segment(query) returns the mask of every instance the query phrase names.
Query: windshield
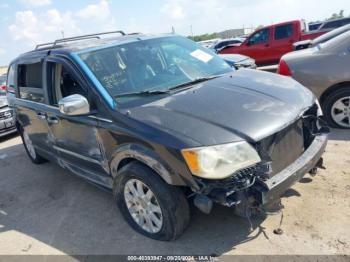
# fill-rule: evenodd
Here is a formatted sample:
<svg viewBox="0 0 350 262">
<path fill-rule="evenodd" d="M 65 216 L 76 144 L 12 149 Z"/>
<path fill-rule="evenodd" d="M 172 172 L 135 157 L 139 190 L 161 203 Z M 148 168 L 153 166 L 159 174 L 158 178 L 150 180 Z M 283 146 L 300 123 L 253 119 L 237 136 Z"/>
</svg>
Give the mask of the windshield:
<svg viewBox="0 0 350 262">
<path fill-rule="evenodd" d="M 318 46 L 319 49 L 336 49 L 344 45 L 346 46 L 350 46 L 350 31 L 348 31 L 346 32 L 341 34 L 323 43 L 320 43 Z"/>
<path fill-rule="evenodd" d="M 346 26 L 341 27 L 333 30 L 322 35 L 316 38 L 312 41 L 314 45 L 319 44 L 325 42 L 345 32 L 350 31 L 350 25 L 346 25 Z"/>
<path fill-rule="evenodd" d="M 86 64 L 101 84 L 113 97 L 117 97 L 122 94 L 137 93 L 148 91 L 166 91 L 174 87 L 203 78 L 208 78 L 226 73 L 233 70 L 223 59 L 192 41 L 183 37 L 163 37 L 159 38 L 139 41 L 100 49 L 81 53 L 80 57 Z"/>
</svg>

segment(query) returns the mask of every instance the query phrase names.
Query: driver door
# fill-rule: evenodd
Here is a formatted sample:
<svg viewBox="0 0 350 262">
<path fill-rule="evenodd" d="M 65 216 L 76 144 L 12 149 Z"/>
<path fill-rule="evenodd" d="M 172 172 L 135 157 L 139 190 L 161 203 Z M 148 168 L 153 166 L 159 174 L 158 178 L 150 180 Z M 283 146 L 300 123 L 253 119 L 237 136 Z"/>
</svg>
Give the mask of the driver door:
<svg viewBox="0 0 350 262">
<path fill-rule="evenodd" d="M 90 110 L 94 110 L 91 106 L 94 102 L 89 99 L 88 89 L 82 78 L 72 65 L 64 59 L 58 58 L 48 58 L 45 62 L 48 92 L 50 107 L 47 113 L 47 121 L 54 140 L 54 147 L 59 157 L 64 163 L 72 168 L 78 168 L 80 173 L 87 176 L 98 173 L 103 174 L 105 173 L 102 167 L 103 157 L 98 139 L 98 121 L 90 115 L 78 115 L 76 116 L 66 115 L 60 112 L 58 105 L 59 100 L 70 95 L 77 94 L 84 96 L 90 103 Z M 81 172 L 82 170 L 91 172 Z"/>
<path fill-rule="evenodd" d="M 242 54 L 246 55 L 256 60 L 257 64 L 262 64 L 267 63 L 269 62 L 269 58 L 272 51 L 272 48 L 270 44 L 270 40 L 271 36 L 269 28 L 264 28 L 254 33 L 251 37 L 246 40 L 245 44 L 246 46 L 243 53 Z"/>
</svg>

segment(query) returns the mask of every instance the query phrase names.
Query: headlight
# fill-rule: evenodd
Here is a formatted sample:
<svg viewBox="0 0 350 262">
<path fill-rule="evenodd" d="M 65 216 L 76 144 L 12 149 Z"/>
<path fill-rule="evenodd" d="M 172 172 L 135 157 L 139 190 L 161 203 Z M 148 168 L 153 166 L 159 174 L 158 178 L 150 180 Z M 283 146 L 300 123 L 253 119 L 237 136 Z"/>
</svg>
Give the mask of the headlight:
<svg viewBox="0 0 350 262">
<path fill-rule="evenodd" d="M 188 166 L 193 175 L 209 179 L 222 179 L 227 177 L 239 170 L 257 163 L 261 161 L 260 157 L 256 151 L 251 145 L 244 141 L 228 144 L 205 147 L 182 150 L 182 154 L 185 159 Z"/>
<path fill-rule="evenodd" d="M 12 112 L 10 111 L 6 111 L 4 114 L 5 118 L 9 118 L 12 117 Z"/>
</svg>

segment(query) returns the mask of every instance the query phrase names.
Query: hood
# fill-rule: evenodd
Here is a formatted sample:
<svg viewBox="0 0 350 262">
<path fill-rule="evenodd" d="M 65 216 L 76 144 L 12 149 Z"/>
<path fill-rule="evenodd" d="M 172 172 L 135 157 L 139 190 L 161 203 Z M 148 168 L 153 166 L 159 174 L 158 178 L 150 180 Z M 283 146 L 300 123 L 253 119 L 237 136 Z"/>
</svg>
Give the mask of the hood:
<svg viewBox="0 0 350 262">
<path fill-rule="evenodd" d="M 243 61 L 246 60 L 250 59 L 250 57 L 244 55 L 236 54 L 219 54 L 219 56 L 226 60 L 229 60 L 235 63 L 238 63 Z"/>
<path fill-rule="evenodd" d="M 257 141 L 279 131 L 294 121 L 308 108 L 314 103 L 314 97 L 311 92 L 289 77 L 280 76 L 276 74 L 247 69 L 241 69 L 219 78 L 198 84 L 191 88 L 134 108 L 128 108 L 129 116 L 135 119 L 164 130 L 169 133 L 174 132 L 192 139 L 200 145 L 212 145 L 240 141 L 244 139 L 252 142 Z"/>
<path fill-rule="evenodd" d="M 8 104 L 7 97 L 5 96 L 0 95 L 0 108 L 7 106 L 8 106 Z"/>
<path fill-rule="evenodd" d="M 313 42 L 313 40 L 309 39 L 301 41 L 300 41 L 293 43 L 293 46 L 296 47 L 302 45 L 311 45 Z"/>
</svg>

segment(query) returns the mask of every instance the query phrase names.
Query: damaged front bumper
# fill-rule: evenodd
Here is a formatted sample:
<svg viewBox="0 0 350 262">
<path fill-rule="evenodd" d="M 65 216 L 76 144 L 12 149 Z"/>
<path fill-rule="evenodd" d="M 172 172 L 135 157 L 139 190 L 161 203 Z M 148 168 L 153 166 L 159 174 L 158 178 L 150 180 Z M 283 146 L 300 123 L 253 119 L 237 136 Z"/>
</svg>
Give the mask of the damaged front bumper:
<svg viewBox="0 0 350 262">
<path fill-rule="evenodd" d="M 254 185 L 250 189 L 254 195 L 255 198 L 260 204 L 264 205 L 277 199 L 287 190 L 297 182 L 307 173 L 316 166 L 319 162 L 323 153 L 324 153 L 327 143 L 327 134 L 323 134 L 315 137 L 313 141 L 309 147 L 305 151 L 296 161 L 280 172 L 268 180 L 264 181 L 258 179 Z"/>
<path fill-rule="evenodd" d="M 303 177 L 307 173 L 314 168 L 319 166 L 322 162 L 321 157 L 325 150 L 327 143 L 327 134 L 317 134 L 308 148 L 304 151 L 300 157 L 280 172 L 269 178 L 262 173 L 266 172 L 262 166 L 251 167 L 241 171 L 228 179 L 217 181 L 202 180 L 198 181 L 201 186 L 201 191 L 197 193 L 194 199 L 194 203 L 203 213 L 210 213 L 213 202 L 230 207 L 239 207 L 240 204 L 248 205 L 252 207 L 263 206 L 279 199 L 283 194 L 286 191 Z"/>
</svg>

